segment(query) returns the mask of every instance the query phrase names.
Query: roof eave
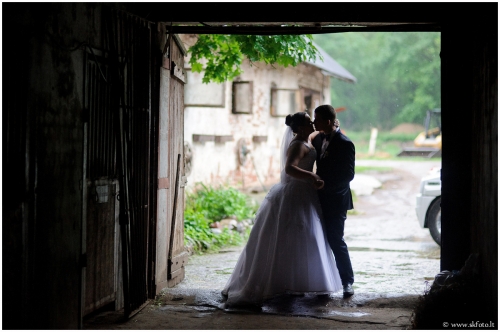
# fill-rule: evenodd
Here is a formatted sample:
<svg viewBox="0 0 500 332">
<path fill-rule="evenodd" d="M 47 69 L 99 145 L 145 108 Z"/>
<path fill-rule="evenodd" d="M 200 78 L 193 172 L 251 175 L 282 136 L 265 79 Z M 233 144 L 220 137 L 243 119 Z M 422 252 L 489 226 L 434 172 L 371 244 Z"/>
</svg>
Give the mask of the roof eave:
<svg viewBox="0 0 500 332">
<path fill-rule="evenodd" d="M 323 75 L 333 77 L 342 81 L 343 81 L 354 84 L 357 83 L 357 79 L 355 77 L 351 78 L 350 78 L 333 73 L 322 69 L 321 71 Z M 314 67 L 314 64 L 310 64 L 313 65 Z"/>
</svg>

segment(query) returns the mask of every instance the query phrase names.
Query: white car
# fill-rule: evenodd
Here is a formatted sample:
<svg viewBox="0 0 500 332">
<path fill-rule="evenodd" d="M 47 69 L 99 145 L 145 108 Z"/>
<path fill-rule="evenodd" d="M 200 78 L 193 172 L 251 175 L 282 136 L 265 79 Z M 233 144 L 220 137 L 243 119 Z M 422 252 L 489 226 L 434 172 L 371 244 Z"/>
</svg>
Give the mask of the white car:
<svg viewBox="0 0 500 332">
<path fill-rule="evenodd" d="M 439 245 L 441 245 L 441 173 L 440 169 L 435 169 L 430 172 L 430 174 L 422 178 L 420 186 L 420 191 L 416 197 L 416 212 L 419 223 L 422 228 L 429 228 L 430 233 L 435 242 Z"/>
</svg>

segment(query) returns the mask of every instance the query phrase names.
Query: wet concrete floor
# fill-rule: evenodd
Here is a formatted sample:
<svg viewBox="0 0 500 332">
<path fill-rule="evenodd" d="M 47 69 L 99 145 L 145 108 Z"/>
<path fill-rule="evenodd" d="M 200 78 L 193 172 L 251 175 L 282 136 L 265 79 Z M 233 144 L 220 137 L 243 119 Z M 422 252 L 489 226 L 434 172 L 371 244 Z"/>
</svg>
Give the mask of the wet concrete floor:
<svg viewBox="0 0 500 332">
<path fill-rule="evenodd" d="M 243 247 L 230 247 L 216 254 L 192 255 L 187 263 L 185 280 L 173 288 L 165 289 L 160 296 L 127 322 L 118 322 L 119 312 L 99 315 L 86 322 L 85 328 L 90 329 L 406 329 L 410 327 L 412 311 L 418 298 L 430 284 L 439 270 L 440 247 L 430 237 L 428 229 L 421 229 L 415 216 L 415 196 L 418 191 L 420 178 L 431 168 L 439 165 L 440 161 L 418 162 L 405 162 L 361 161 L 356 164 L 390 167 L 391 171 L 369 173 L 382 184 L 370 194 L 358 196 L 355 206 L 355 213 L 348 216 L 345 228 L 345 240 L 348 245 L 355 274 L 354 297 L 344 299 L 341 292 L 322 298 L 308 294 L 301 297 L 285 295 L 265 302 L 261 309 L 245 308 L 225 308 L 220 292 L 227 281 Z"/>
</svg>

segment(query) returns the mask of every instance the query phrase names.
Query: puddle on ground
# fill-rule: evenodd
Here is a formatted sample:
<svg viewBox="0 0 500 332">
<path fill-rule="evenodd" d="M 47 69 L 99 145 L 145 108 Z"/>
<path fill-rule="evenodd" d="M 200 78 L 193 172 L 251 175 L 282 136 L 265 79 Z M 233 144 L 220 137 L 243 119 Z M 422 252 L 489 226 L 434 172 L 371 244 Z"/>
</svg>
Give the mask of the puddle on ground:
<svg viewBox="0 0 500 332">
<path fill-rule="evenodd" d="M 284 294 L 265 301 L 261 307 L 241 307 L 227 306 L 222 296 L 218 290 L 196 289 L 192 290 L 169 288 L 163 296 L 171 302 L 158 308 L 158 310 L 187 313 L 193 318 L 202 318 L 220 311 L 230 314 L 265 314 L 272 315 L 306 317 L 322 319 L 339 319 L 343 318 L 349 320 L 365 319 L 365 316 L 374 317 L 369 308 L 407 308 L 412 307 L 416 297 L 412 298 L 407 296 L 401 297 L 401 294 L 358 293 L 351 297 L 344 298 L 341 291 L 327 296 L 319 296 L 313 293 L 308 293 L 301 295 Z"/>
<path fill-rule="evenodd" d="M 203 301 L 196 300 L 195 303 L 182 302 L 180 303 L 170 304 L 166 304 L 159 307 L 159 309 L 163 311 L 168 310 L 173 310 L 177 311 L 182 310 L 195 310 L 201 312 L 212 312 L 216 310 L 216 307 L 205 305 L 207 303 L 201 302 Z"/>
<path fill-rule="evenodd" d="M 367 247 L 351 247 L 351 246 L 347 249 L 350 251 L 369 251 L 388 252 L 412 252 L 412 250 L 408 250 L 392 249 L 371 248 Z"/>
<path fill-rule="evenodd" d="M 334 297 L 318 297 L 311 294 L 303 296 L 284 295 L 265 301 L 261 308 L 255 307 L 233 307 L 223 308 L 227 312 L 256 312 L 265 314 L 298 316 L 324 318 L 335 316 L 340 316 L 354 318 L 362 317 L 371 314 L 357 310 L 358 301 L 351 298 L 346 299 Z"/>
<path fill-rule="evenodd" d="M 348 317 L 360 317 L 368 315 L 370 315 L 369 313 L 359 312 L 343 312 L 335 311 L 331 311 L 327 314 L 332 315 L 336 315 Z"/>
</svg>

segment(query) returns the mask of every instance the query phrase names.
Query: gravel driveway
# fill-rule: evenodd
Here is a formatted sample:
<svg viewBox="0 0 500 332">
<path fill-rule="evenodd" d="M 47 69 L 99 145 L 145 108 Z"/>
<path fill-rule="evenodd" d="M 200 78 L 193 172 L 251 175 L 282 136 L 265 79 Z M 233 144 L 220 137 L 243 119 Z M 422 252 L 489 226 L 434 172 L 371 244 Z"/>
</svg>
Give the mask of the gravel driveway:
<svg viewBox="0 0 500 332">
<path fill-rule="evenodd" d="M 355 273 L 355 288 L 357 292 L 366 293 L 422 294 L 426 286 L 426 281 L 431 281 L 440 270 L 440 247 L 433 241 L 428 230 L 420 227 L 415 213 L 416 199 L 421 177 L 425 175 L 434 167 L 440 167 L 440 161 L 418 162 L 404 161 L 357 161 L 357 165 L 370 166 L 390 167 L 393 171 L 367 173 L 381 182 L 381 188 L 375 189 L 372 195 L 358 197 L 355 207 L 358 214 L 349 216 L 346 222 L 345 233 L 345 239 L 348 245 Z"/>
</svg>

